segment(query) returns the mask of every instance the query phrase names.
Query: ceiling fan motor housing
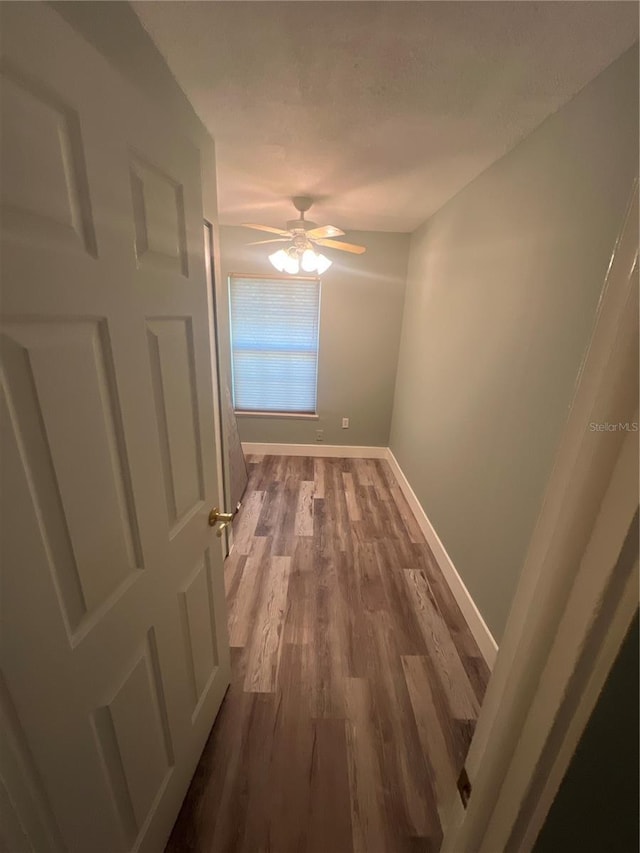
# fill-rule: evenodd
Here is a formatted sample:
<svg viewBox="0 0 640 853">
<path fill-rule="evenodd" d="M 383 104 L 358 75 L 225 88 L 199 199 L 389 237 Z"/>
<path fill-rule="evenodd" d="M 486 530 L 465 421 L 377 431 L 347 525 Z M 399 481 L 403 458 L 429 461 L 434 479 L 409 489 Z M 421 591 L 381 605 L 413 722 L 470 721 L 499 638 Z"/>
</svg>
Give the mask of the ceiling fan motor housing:
<svg viewBox="0 0 640 853">
<path fill-rule="evenodd" d="M 292 198 L 292 202 L 295 208 L 303 215 L 308 210 L 309 210 L 313 203 L 313 198 L 306 196 L 296 196 Z"/>
<path fill-rule="evenodd" d="M 287 230 L 294 232 L 297 231 L 308 231 L 313 229 L 317 227 L 317 224 L 311 221 L 304 219 L 296 219 L 292 220 L 288 220 L 286 224 Z"/>
</svg>

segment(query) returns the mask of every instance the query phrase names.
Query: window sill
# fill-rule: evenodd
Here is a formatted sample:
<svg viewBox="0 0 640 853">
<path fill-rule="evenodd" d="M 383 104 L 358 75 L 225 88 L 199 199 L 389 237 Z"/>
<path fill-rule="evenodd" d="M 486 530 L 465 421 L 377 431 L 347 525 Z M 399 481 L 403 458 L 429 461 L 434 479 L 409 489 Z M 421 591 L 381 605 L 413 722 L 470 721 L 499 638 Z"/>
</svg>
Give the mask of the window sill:
<svg viewBox="0 0 640 853">
<path fill-rule="evenodd" d="M 280 412 L 265 412 L 243 411 L 237 411 L 236 409 L 235 414 L 237 418 L 243 417 L 276 418 L 296 419 L 315 420 L 319 420 L 319 415 L 317 414 L 294 413 Z"/>
</svg>

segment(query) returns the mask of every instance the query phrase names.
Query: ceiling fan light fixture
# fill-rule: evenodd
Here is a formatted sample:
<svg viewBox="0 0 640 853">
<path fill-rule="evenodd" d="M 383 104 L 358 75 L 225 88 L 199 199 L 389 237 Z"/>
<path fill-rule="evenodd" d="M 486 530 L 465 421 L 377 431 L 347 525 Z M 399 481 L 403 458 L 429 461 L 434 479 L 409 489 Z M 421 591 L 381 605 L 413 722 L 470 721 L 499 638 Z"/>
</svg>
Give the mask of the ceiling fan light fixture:
<svg viewBox="0 0 640 853">
<path fill-rule="evenodd" d="M 291 275 L 297 275 L 299 271 L 300 267 L 299 261 L 295 253 L 291 253 L 286 255 L 286 260 L 284 264 L 284 271 Z"/>
<path fill-rule="evenodd" d="M 272 254 L 268 256 L 269 260 L 276 270 L 280 272 L 284 272 L 288 261 L 289 257 L 284 249 L 280 249 Z"/>
<path fill-rule="evenodd" d="M 298 219 L 287 222 L 287 230 L 267 225 L 247 223 L 243 226 L 279 236 L 249 243 L 251 246 L 277 242 L 288 244 L 286 248 L 279 249 L 268 256 L 269 261 L 278 272 L 297 276 L 301 270 L 306 273 L 321 275 L 332 266 L 332 261 L 319 251 L 317 247 L 326 246 L 333 250 L 344 251 L 359 255 L 366 251 L 366 247 L 332 239 L 336 236 L 343 236 L 345 232 L 333 225 L 318 225 L 304 218 L 304 213 L 311 207 L 312 199 L 305 197 L 297 197 L 292 200 L 300 215 Z"/>
<path fill-rule="evenodd" d="M 301 259 L 301 266 L 304 272 L 313 272 L 317 270 L 318 262 L 318 257 L 312 248 L 308 248 L 303 251 Z"/>
<path fill-rule="evenodd" d="M 332 264 L 332 261 L 323 254 L 318 254 L 316 259 L 317 261 L 317 265 L 316 269 L 318 275 L 322 275 L 323 273 L 327 271 Z"/>
</svg>

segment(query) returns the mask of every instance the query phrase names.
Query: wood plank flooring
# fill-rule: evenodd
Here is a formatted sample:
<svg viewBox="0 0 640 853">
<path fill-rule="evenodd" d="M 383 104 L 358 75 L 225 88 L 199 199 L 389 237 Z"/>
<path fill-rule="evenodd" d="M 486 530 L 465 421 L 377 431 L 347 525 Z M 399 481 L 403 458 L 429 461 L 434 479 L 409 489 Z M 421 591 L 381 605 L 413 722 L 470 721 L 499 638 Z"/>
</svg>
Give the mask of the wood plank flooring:
<svg viewBox="0 0 640 853">
<path fill-rule="evenodd" d="M 167 847 L 168 853 L 402 853 L 440 849 L 442 811 L 464 761 L 488 678 L 488 669 L 385 460 L 249 456 L 249 485 L 235 529 L 235 547 L 225 566 L 232 662 L 232 683 L 204 751 Z"/>
</svg>

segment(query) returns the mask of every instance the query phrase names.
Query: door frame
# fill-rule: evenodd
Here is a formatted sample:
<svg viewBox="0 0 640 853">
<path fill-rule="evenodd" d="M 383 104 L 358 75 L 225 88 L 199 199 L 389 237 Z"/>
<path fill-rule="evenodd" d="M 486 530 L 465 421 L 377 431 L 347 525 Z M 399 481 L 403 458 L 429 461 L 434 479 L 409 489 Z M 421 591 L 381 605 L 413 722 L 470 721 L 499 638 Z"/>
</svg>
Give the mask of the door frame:
<svg viewBox="0 0 640 853">
<path fill-rule="evenodd" d="M 216 446 L 216 462 L 218 470 L 217 484 L 220 508 L 225 512 L 228 508 L 228 492 L 229 486 L 225 472 L 224 455 L 227 451 L 224 444 L 224 440 L 222 408 L 221 363 L 219 341 L 218 310 L 216 288 L 216 272 L 214 246 L 215 240 L 214 225 L 205 217 L 203 221 L 203 228 L 205 263 L 205 272 L 207 283 L 207 290 L 210 337 L 213 363 L 212 370 L 215 421 L 214 426 Z M 230 528 L 225 528 L 220 539 L 223 561 L 228 555 L 231 547 Z"/>
<path fill-rule="evenodd" d="M 465 766 L 473 789 L 466 809 L 453 791 L 445 819 L 442 853 L 493 853 L 497 850 L 531 851 L 575 749 L 638 606 L 637 571 L 638 435 L 634 431 L 593 429 L 593 424 L 638 423 L 638 181 L 636 176 L 624 221 L 610 260 L 592 337 L 578 376 L 573 401 L 477 725 Z"/>
</svg>

